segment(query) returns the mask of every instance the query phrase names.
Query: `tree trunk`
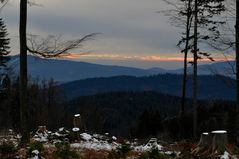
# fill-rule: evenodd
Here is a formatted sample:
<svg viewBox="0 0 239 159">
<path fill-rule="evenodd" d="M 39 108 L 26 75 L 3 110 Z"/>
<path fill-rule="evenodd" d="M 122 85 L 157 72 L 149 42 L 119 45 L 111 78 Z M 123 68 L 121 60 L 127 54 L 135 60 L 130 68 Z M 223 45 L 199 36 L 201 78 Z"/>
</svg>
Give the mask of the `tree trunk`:
<svg viewBox="0 0 239 159">
<path fill-rule="evenodd" d="M 28 108 L 27 89 L 27 40 L 26 35 L 27 15 L 27 0 L 21 0 L 20 3 L 20 24 L 19 28 L 20 42 L 20 92 L 19 90 L 20 96 L 20 126 L 22 138 L 21 139 L 21 146 L 24 146 L 28 143 L 30 138 L 29 134 L 28 121 Z"/>
<path fill-rule="evenodd" d="M 235 52 L 236 56 L 236 110 L 237 118 L 236 125 L 235 127 L 238 132 L 239 128 L 239 1 L 237 0 L 236 1 L 236 23 L 235 28 L 236 34 L 235 33 L 236 46 L 236 54 Z M 236 139 L 236 144 L 239 145 L 239 141 L 237 140 Z"/>
<path fill-rule="evenodd" d="M 182 138 L 184 133 L 184 119 L 185 109 L 186 97 L 186 93 L 187 75 L 187 61 L 188 53 L 189 47 L 188 49 L 190 38 L 189 40 L 190 32 L 191 24 L 190 26 L 191 10 L 191 0 L 188 0 L 187 12 L 187 16 L 186 33 L 186 41 L 184 51 L 184 69 L 183 76 L 182 87 L 182 91 L 181 106 L 179 114 L 179 132 L 180 138 Z"/>
<path fill-rule="evenodd" d="M 191 10 L 191 0 L 188 0 L 187 18 L 186 31 L 186 41 L 184 53 L 184 71 L 183 75 L 182 92 L 182 99 L 181 104 L 180 117 L 182 117 L 184 115 L 185 111 L 185 106 L 186 90 L 187 74 L 187 61 L 189 41 L 190 39 L 189 40 L 190 32 L 190 26 Z"/>
<path fill-rule="evenodd" d="M 197 111 L 198 107 L 197 94 L 197 62 L 198 58 L 197 54 L 198 48 L 198 35 L 197 37 L 198 31 L 197 33 L 198 27 L 198 2 L 199 1 L 195 0 L 194 21 L 194 47 L 193 51 L 194 55 L 193 68 L 193 105 L 194 109 L 193 116 L 193 135 L 195 139 L 197 136 Z"/>
<path fill-rule="evenodd" d="M 236 82 L 237 80 L 236 84 L 237 83 L 236 87 L 237 97 L 236 95 L 237 100 L 236 98 L 237 113 L 239 113 L 239 1 L 237 0 L 236 1 L 236 29 L 235 27 L 236 31 L 236 38 L 235 36 L 236 40 Z"/>
</svg>

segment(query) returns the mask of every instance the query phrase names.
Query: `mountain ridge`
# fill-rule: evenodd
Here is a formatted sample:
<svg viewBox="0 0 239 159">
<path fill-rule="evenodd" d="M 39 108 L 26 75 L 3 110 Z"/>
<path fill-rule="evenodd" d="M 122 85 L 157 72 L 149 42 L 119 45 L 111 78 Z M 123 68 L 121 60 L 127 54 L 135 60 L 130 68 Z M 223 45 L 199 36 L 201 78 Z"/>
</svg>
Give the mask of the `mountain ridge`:
<svg viewBox="0 0 239 159">
<path fill-rule="evenodd" d="M 72 99 L 80 96 L 93 95 L 100 93 L 112 92 L 125 91 L 140 91 L 138 92 L 147 91 L 155 91 L 160 93 L 172 95 L 177 96 L 181 96 L 182 82 L 182 75 L 170 74 L 161 74 L 163 75 L 146 76 L 142 77 L 128 76 L 121 76 L 107 77 L 93 78 L 74 81 L 70 82 L 60 85 L 60 86 L 65 92 L 68 98 Z M 202 75 L 198 77 L 198 93 L 199 99 L 203 99 L 218 100 L 216 99 L 225 100 L 235 100 L 235 96 L 236 92 L 234 88 L 235 88 L 236 81 L 228 77 L 217 75 L 212 76 L 212 75 Z M 187 86 L 187 97 L 190 98 L 192 97 L 192 76 L 189 76 Z"/>
<path fill-rule="evenodd" d="M 183 70 L 182 68 L 171 70 L 163 69 L 165 68 L 155 67 L 147 69 L 143 69 L 132 67 L 121 66 L 111 65 L 107 65 L 97 64 L 79 61 L 74 61 L 62 59 L 45 59 L 29 55 L 28 56 L 28 71 L 30 76 L 34 78 L 38 78 L 48 80 L 52 78 L 56 81 L 63 83 L 77 80 L 84 79 L 99 77 L 108 77 L 124 75 L 131 76 L 135 76 L 139 77 L 146 76 L 169 73 L 172 74 L 182 74 Z M 217 63 L 202 65 L 198 65 L 198 75 L 206 75 L 217 74 L 226 75 L 233 78 L 231 66 L 227 64 L 229 62 L 221 62 Z M 19 64 L 16 65 L 16 62 L 19 62 L 19 55 L 13 56 L 10 65 L 15 65 L 14 71 L 19 73 Z M 189 75 L 192 71 L 192 68 L 190 66 L 188 70 Z M 230 62 L 233 64 L 234 66 L 234 62 Z"/>
</svg>

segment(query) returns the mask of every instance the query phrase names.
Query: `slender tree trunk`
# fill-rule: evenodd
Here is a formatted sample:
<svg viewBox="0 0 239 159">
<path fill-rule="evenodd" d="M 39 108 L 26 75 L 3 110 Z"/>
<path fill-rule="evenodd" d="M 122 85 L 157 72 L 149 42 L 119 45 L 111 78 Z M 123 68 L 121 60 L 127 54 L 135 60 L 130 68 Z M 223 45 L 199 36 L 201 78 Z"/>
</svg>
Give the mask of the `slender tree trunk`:
<svg viewBox="0 0 239 159">
<path fill-rule="evenodd" d="M 198 49 L 198 31 L 197 33 L 198 27 L 198 2 L 199 1 L 195 0 L 194 15 L 194 47 L 193 51 L 194 55 L 193 70 L 193 105 L 194 109 L 193 116 L 193 137 L 196 138 L 197 136 L 197 111 L 198 107 L 197 94 L 197 63 L 198 57 L 197 53 Z"/>
<path fill-rule="evenodd" d="M 236 82 L 237 80 L 236 84 L 237 82 L 236 91 L 237 89 L 236 104 L 237 104 L 236 107 L 237 113 L 239 113 L 239 0 L 236 0 L 236 29 L 235 27 L 236 31 Z"/>
<path fill-rule="evenodd" d="M 180 117 L 183 117 L 185 112 L 185 108 L 186 92 L 187 75 L 187 59 L 188 53 L 189 47 L 188 49 L 189 44 L 190 28 L 191 28 L 190 26 L 191 10 L 191 0 L 188 0 L 187 13 L 188 15 L 187 16 L 186 33 L 186 41 L 184 53 L 184 70 L 183 74 L 182 91 L 181 108 L 180 113 Z"/>
<path fill-rule="evenodd" d="M 20 3 L 20 24 L 19 28 L 20 42 L 20 122 L 22 139 L 21 140 L 21 146 L 25 146 L 29 141 L 29 137 L 28 118 L 28 108 L 27 89 L 27 41 L 26 36 L 27 16 L 27 0 L 21 0 Z"/>
<path fill-rule="evenodd" d="M 184 69 L 183 76 L 182 87 L 182 91 L 181 106 L 179 114 L 179 128 L 180 134 L 179 132 L 180 138 L 183 138 L 184 130 L 184 121 L 185 109 L 186 97 L 186 93 L 187 75 L 187 61 L 189 46 L 188 48 L 189 44 L 190 38 L 189 40 L 190 35 L 190 31 L 191 27 L 190 23 L 191 13 L 191 0 L 188 0 L 187 11 L 187 16 L 186 33 L 186 41 L 184 51 Z"/>
</svg>

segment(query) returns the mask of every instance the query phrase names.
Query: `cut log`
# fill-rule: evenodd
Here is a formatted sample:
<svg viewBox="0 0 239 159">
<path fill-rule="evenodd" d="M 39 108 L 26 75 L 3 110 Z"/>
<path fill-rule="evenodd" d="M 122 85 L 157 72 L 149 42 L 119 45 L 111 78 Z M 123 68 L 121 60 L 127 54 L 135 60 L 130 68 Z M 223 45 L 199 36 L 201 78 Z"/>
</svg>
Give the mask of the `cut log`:
<svg viewBox="0 0 239 159">
<path fill-rule="evenodd" d="M 213 154 L 224 154 L 225 151 L 227 151 L 228 142 L 227 131 L 223 130 L 219 130 L 217 131 L 213 131 L 211 132 L 213 136 L 212 143 L 212 150 Z"/>
</svg>

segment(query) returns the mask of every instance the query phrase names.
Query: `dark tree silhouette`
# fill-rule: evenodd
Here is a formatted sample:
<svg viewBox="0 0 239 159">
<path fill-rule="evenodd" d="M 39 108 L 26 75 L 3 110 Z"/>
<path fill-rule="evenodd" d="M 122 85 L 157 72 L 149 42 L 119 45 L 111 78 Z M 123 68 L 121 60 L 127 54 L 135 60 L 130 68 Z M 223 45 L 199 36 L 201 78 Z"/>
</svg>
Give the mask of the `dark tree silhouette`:
<svg viewBox="0 0 239 159">
<path fill-rule="evenodd" d="M 231 69 L 230 74 L 235 74 L 236 80 L 237 80 L 236 89 L 237 94 L 236 97 L 236 106 L 237 104 L 236 110 L 239 114 L 239 16 L 239 4 L 238 0 L 227 1 L 227 14 L 226 18 L 227 22 L 226 25 L 222 25 L 222 30 L 226 31 L 225 32 L 222 37 L 210 45 L 217 50 L 224 52 L 223 54 L 228 62 L 229 66 Z M 226 54 L 225 53 L 225 52 L 233 52 L 235 51 L 235 64 L 229 60 L 228 59 Z M 233 28 L 232 27 L 230 24 L 234 24 L 235 22 L 235 29 Z"/>
<path fill-rule="evenodd" d="M 34 46 L 42 46 L 39 48 L 40 47 L 32 48 L 28 47 L 27 42 L 27 34 L 26 30 L 27 26 L 27 7 L 28 1 L 26 0 L 21 0 L 20 3 L 20 24 L 19 28 L 20 42 L 20 103 L 21 133 L 22 137 L 20 146 L 25 146 L 29 141 L 30 138 L 29 133 L 30 131 L 28 127 L 29 112 L 27 111 L 29 110 L 27 94 L 27 62 L 27 54 L 28 50 L 31 53 L 47 58 L 55 57 L 59 57 L 66 54 L 69 54 L 68 51 L 76 48 L 80 47 L 83 42 L 90 39 L 90 38 L 96 34 L 93 34 L 87 35 L 82 38 L 76 40 L 72 40 L 60 45 L 54 45 L 52 46 L 37 44 L 31 45 Z M 43 44 L 46 44 L 46 42 L 43 42 Z M 53 44 L 55 44 L 54 41 Z"/>
<path fill-rule="evenodd" d="M 6 73 L 7 63 L 10 59 L 10 57 L 8 56 L 10 52 L 9 49 L 10 49 L 9 42 L 10 44 L 10 39 L 7 37 L 8 35 L 7 29 L 5 24 L 4 23 L 4 22 L 1 17 L 0 20 L 0 92 L 2 93 L 7 87 L 6 83 L 8 83 L 9 79 L 7 74 Z"/>
<path fill-rule="evenodd" d="M 9 42 L 10 44 L 10 40 L 11 39 L 7 38 L 8 34 L 6 26 L 4 23 L 3 19 L 1 17 L 0 20 L 0 67 L 1 71 L 5 66 L 6 68 L 6 63 L 7 63 L 9 59 L 10 61 L 10 57 L 8 57 L 9 52 L 10 54 L 9 48 L 10 50 Z"/>
<path fill-rule="evenodd" d="M 215 15 L 220 15 L 224 10 L 225 12 L 225 7 L 223 4 L 223 0 L 206 0 L 208 1 L 202 0 L 194 0 L 194 34 L 193 36 L 194 42 L 192 51 L 193 55 L 193 63 L 192 61 L 193 67 L 193 100 L 194 114 L 193 121 L 194 119 L 193 126 L 193 132 L 195 139 L 197 136 L 197 127 L 198 119 L 197 121 L 198 111 L 197 113 L 198 107 L 198 94 L 197 96 L 198 88 L 197 71 L 198 59 L 199 59 L 203 58 L 200 56 L 204 56 L 208 58 L 209 60 L 214 61 L 210 54 L 204 52 L 198 51 L 200 50 L 198 46 L 200 46 L 198 44 L 199 40 L 208 40 L 210 39 L 215 40 L 220 37 L 216 36 L 214 37 L 210 37 L 209 35 L 201 35 L 199 30 L 200 26 L 201 28 L 205 27 L 208 31 L 213 32 L 219 32 L 217 29 L 217 25 L 220 24 L 224 23 L 223 21 L 219 20 L 214 20 Z"/>
<path fill-rule="evenodd" d="M 192 0 L 181 0 L 176 2 L 178 3 L 173 3 L 173 1 L 169 0 L 163 0 L 167 3 L 175 8 L 175 10 L 168 10 L 163 12 L 169 13 L 171 19 L 170 19 L 174 24 L 177 27 L 183 27 L 184 30 L 185 28 L 185 32 L 182 33 L 182 37 L 179 41 L 177 45 L 177 46 L 181 48 L 181 52 L 184 53 L 184 68 L 183 72 L 182 89 L 182 95 L 181 106 L 179 114 L 179 117 L 182 118 L 185 112 L 186 89 L 187 77 L 188 56 L 188 53 L 192 47 L 190 43 L 191 39 L 192 39 L 191 30 L 193 20 L 192 7 Z M 176 19 L 176 24 L 175 22 Z"/>
<path fill-rule="evenodd" d="M 239 4 L 238 0 L 236 0 L 236 27 L 235 25 L 236 29 L 236 35 L 235 33 L 236 42 L 236 73 L 237 87 L 236 85 L 237 93 L 237 111 L 239 114 Z"/>
<path fill-rule="evenodd" d="M 192 18 L 192 13 L 191 2 L 192 4 L 191 0 L 188 0 L 186 16 L 187 16 L 186 27 L 185 47 L 184 50 L 181 51 L 184 52 L 184 70 L 183 74 L 182 91 L 182 99 L 181 103 L 180 118 L 184 116 L 185 110 L 186 93 L 187 74 L 187 67 L 188 59 L 187 61 L 188 56 L 188 52 L 190 48 L 189 45 L 190 37 L 190 33 Z"/>
<path fill-rule="evenodd" d="M 181 48 L 181 52 L 184 53 L 184 73 L 182 85 L 182 97 L 181 108 L 179 114 L 181 118 L 185 112 L 185 102 L 187 75 L 188 51 L 191 50 L 193 57 L 193 61 L 190 61 L 191 64 L 193 64 L 193 72 L 194 76 L 193 89 L 194 90 L 193 95 L 194 101 L 195 115 L 197 114 L 196 110 L 197 100 L 197 67 L 198 59 L 205 57 L 212 61 L 214 61 L 209 53 L 199 51 L 198 43 L 206 42 L 208 41 L 217 39 L 219 35 L 217 34 L 213 34 L 214 32 L 219 33 L 216 26 L 224 22 L 217 19 L 212 19 L 217 15 L 221 14 L 225 9 L 223 2 L 225 0 L 193 0 L 195 1 L 189 0 L 183 0 L 179 1 L 169 0 L 163 0 L 175 8 L 174 9 L 166 11 L 166 15 L 170 16 L 170 19 L 175 26 L 183 28 L 186 32 L 183 32 L 181 40 L 176 44 Z M 194 118 L 195 122 L 194 123 L 195 127 L 197 127 L 196 115 Z M 194 32 L 190 32 L 193 28 Z"/>
<path fill-rule="evenodd" d="M 20 24 L 19 28 L 20 42 L 20 92 L 19 90 L 20 95 L 19 99 L 20 99 L 20 126 L 22 138 L 21 139 L 21 146 L 25 146 L 30 140 L 30 136 L 29 132 L 28 123 L 29 116 L 28 111 L 28 106 L 27 101 L 28 103 L 27 94 L 27 34 L 26 30 L 27 26 L 27 0 L 21 0 L 20 3 Z"/>
<path fill-rule="evenodd" d="M 192 86 L 193 92 L 193 109 L 194 107 L 193 116 L 193 135 L 195 139 L 197 136 L 197 117 L 198 101 L 197 90 L 198 92 L 197 85 L 197 70 L 198 50 L 198 0 L 195 0 L 194 3 L 194 44 L 193 53 L 194 57 L 193 64 L 193 88 Z"/>
</svg>

